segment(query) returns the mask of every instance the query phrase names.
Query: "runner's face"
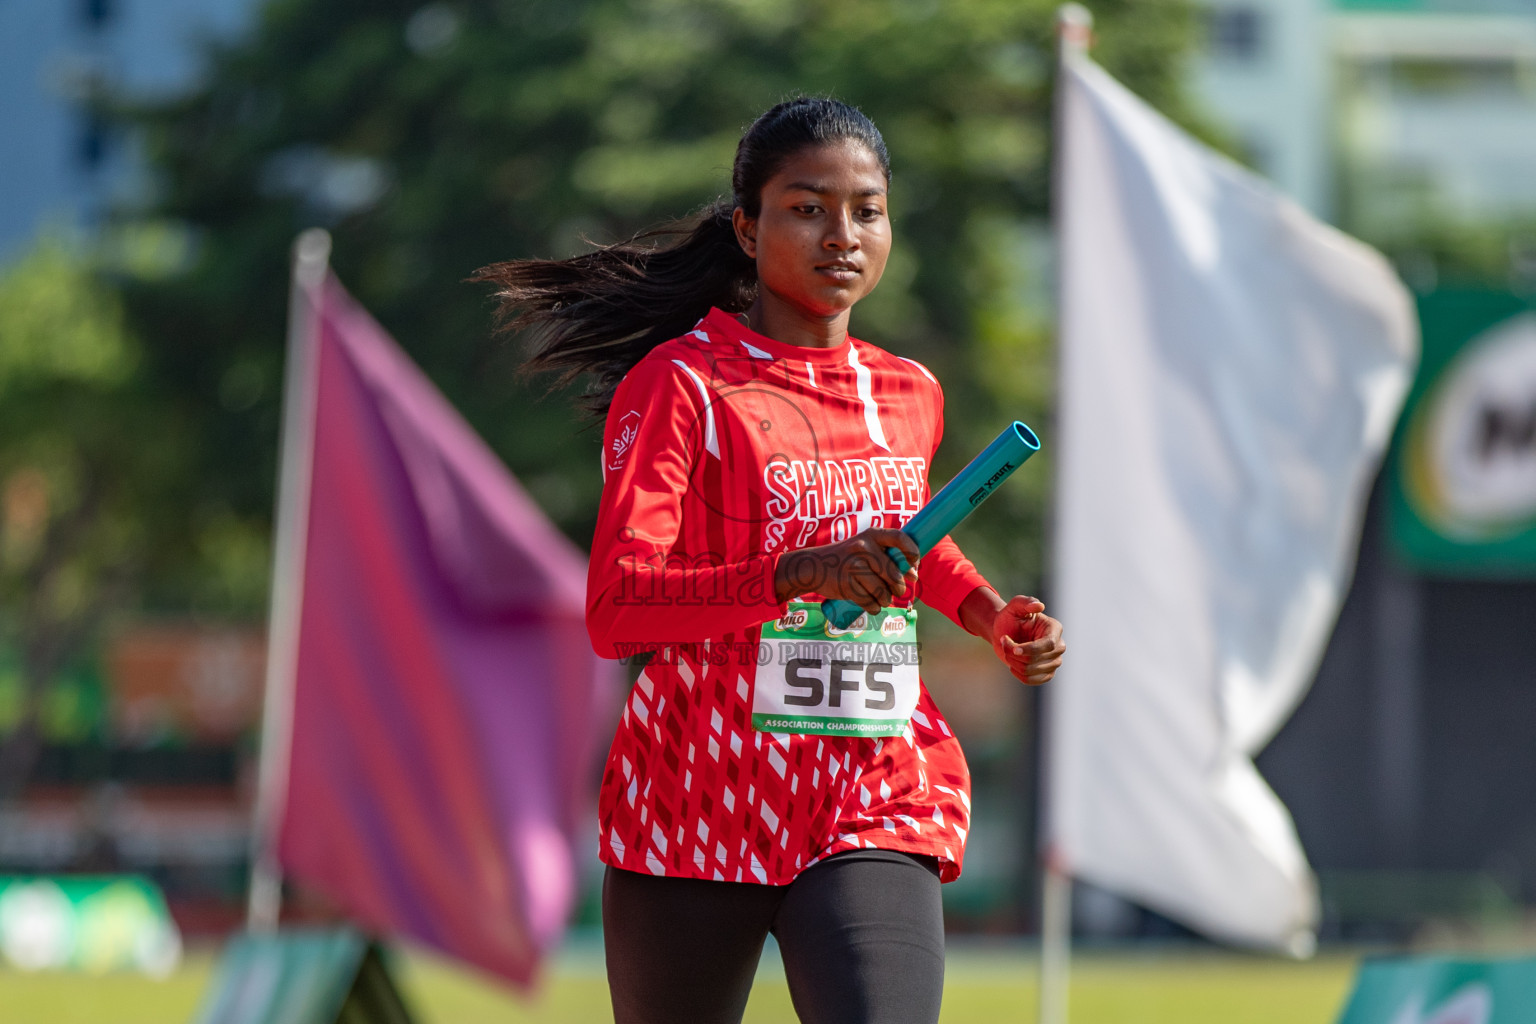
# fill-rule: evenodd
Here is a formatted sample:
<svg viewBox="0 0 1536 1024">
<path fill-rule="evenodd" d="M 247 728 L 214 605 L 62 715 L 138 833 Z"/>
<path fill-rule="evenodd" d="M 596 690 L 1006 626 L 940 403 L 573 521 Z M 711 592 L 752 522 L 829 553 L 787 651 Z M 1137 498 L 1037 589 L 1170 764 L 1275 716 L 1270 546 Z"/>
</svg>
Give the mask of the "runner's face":
<svg viewBox="0 0 1536 1024">
<path fill-rule="evenodd" d="M 891 245 L 885 176 L 875 155 L 860 142 L 842 141 L 803 149 L 791 156 L 762 189 L 760 216 L 751 219 L 738 207 L 735 219 L 739 238 L 747 254 L 756 260 L 760 287 L 769 298 L 777 299 L 809 317 L 823 319 L 840 315 L 875 288 L 883 272 Z"/>
</svg>

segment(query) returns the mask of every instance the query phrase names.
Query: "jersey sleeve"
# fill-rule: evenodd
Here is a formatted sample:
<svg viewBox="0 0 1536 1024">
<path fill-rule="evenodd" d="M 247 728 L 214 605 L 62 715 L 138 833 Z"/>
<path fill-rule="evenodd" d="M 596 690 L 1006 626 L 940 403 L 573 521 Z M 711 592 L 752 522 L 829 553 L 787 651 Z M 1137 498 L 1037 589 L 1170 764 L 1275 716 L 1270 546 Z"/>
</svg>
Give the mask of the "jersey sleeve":
<svg viewBox="0 0 1536 1024">
<path fill-rule="evenodd" d="M 959 613 L 960 604 L 978 587 L 991 585 L 947 534 L 922 558 L 919 568 L 918 596 L 920 600 L 964 629 Z M 943 434 L 943 391 L 934 381 L 938 412 L 936 420 L 934 444 L 928 461 L 931 467 Z M 931 489 L 927 489 L 925 500 L 931 497 Z"/>
<path fill-rule="evenodd" d="M 697 643 L 783 616 L 787 607 L 775 601 L 774 577 L 780 552 L 727 562 L 720 552 L 676 552 L 686 498 L 698 459 L 709 458 L 703 387 L 684 367 L 664 358 L 649 358 L 634 367 L 618 386 L 606 420 L 602 453 L 604 481 L 589 565 L 585 619 L 593 648 L 600 657 L 620 658 L 662 645 Z"/>
<path fill-rule="evenodd" d="M 990 585 L 951 538 L 947 536 L 942 539 L 923 557 L 919 569 L 920 585 L 918 591 L 921 600 L 930 607 L 940 612 L 963 629 L 964 625 L 960 618 L 959 607 L 975 588 Z"/>
</svg>

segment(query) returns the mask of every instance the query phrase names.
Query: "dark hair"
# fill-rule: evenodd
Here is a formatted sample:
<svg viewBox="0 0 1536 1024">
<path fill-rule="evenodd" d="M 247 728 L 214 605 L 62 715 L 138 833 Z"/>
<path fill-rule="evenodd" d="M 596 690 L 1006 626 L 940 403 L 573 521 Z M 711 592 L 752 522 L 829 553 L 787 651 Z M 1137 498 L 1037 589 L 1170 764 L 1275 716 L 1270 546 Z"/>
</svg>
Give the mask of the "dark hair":
<svg viewBox="0 0 1536 1024">
<path fill-rule="evenodd" d="M 731 199 L 718 201 L 691 219 L 643 232 L 624 241 L 564 260 L 513 260 L 482 267 L 471 280 L 496 285 L 498 330 L 533 333 L 537 344 L 522 368 L 527 372 L 557 372 L 555 387 L 567 385 L 586 373 L 593 377 L 583 402 L 595 415 L 604 415 L 621 378 L 654 347 L 691 329 L 712 305 L 733 313 L 748 309 L 757 295 L 757 269 L 738 244 L 731 218 L 736 206 L 754 218 L 760 214 L 762 188 L 792 155 L 807 147 L 848 139 L 866 146 L 877 159 L 888 182 L 890 176 L 888 151 L 877 128 L 861 111 L 835 99 L 801 97 L 778 104 L 754 120 L 739 141 L 733 165 Z"/>
</svg>

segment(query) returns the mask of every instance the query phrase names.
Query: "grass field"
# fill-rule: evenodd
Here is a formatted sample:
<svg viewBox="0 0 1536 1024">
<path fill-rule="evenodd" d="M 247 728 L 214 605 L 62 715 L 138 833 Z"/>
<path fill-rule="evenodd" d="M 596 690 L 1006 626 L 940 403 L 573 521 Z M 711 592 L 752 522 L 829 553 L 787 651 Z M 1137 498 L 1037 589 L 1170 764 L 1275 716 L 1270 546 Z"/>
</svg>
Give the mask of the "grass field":
<svg viewBox="0 0 1536 1024">
<path fill-rule="evenodd" d="M 1081 955 L 1075 960 L 1071 994 L 1072 1024 L 1332 1024 L 1343 1004 L 1355 965 L 1355 958 L 1335 953 L 1303 964 L 1223 953 L 1160 952 Z M 407 997 L 422 1024 L 581 1024 L 610 1020 L 600 950 L 589 943 L 562 954 L 536 1001 L 522 1002 L 495 984 L 436 959 L 418 955 L 404 956 L 400 978 Z M 212 956 L 196 955 L 168 980 L 156 981 L 126 975 L 91 978 L 53 974 L 28 975 L 0 969 L 0 1024 L 185 1024 L 191 1020 L 211 974 Z M 943 1018 L 946 1024 L 1034 1022 L 1034 961 L 1023 948 L 987 949 L 959 945 L 950 953 Z M 748 1024 L 794 1024 L 795 1019 L 776 957 L 767 956 L 746 1015 Z"/>
</svg>

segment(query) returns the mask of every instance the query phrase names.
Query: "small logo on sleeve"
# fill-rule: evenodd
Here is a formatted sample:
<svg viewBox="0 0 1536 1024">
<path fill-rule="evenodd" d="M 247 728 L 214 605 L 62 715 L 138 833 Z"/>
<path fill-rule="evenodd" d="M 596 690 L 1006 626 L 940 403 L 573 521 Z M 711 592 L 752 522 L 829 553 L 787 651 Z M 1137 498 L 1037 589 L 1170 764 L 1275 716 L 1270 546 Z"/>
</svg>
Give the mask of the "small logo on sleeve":
<svg viewBox="0 0 1536 1024">
<path fill-rule="evenodd" d="M 621 417 L 615 427 L 615 434 L 609 445 L 607 468 L 611 471 L 616 471 L 622 468 L 637 436 L 640 414 L 638 410 L 631 410 Z"/>
</svg>

